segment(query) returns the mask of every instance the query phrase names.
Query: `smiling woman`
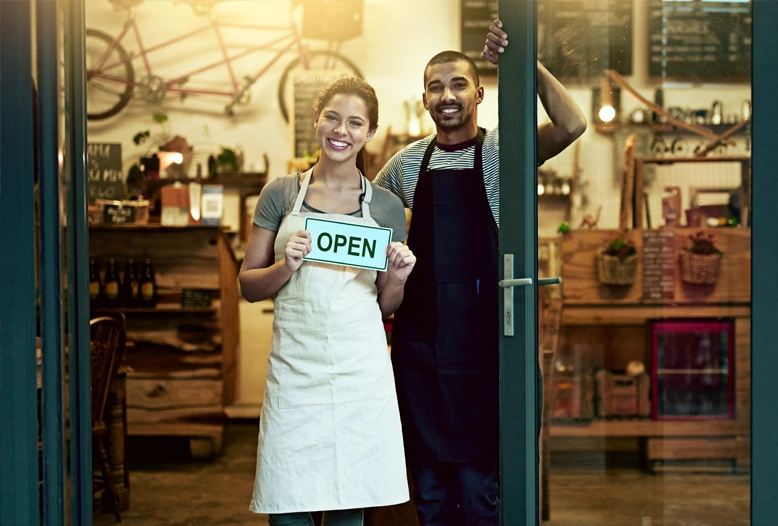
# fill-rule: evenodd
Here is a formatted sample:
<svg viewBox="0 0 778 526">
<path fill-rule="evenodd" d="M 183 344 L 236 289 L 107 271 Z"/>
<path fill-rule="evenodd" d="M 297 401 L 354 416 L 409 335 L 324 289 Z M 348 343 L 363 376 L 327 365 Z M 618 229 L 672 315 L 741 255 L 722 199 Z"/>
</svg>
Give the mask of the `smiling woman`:
<svg viewBox="0 0 778 526">
<path fill-rule="evenodd" d="M 415 257 L 401 241 L 405 238 L 405 217 L 400 200 L 369 182 L 364 176 L 364 147 L 378 128 L 378 103 L 373 88 L 357 77 L 344 77 L 333 82 L 321 94 L 312 115 L 321 156 L 315 166 L 306 172 L 277 179 L 264 188 L 257 205 L 252 233 L 240 275 L 242 295 L 252 302 L 274 295 L 274 333 L 261 418 L 255 487 L 250 509 L 256 513 L 269 513 L 270 524 L 312 524 L 311 511 L 325 510 L 325 520 L 345 525 L 362 525 L 365 508 L 398 504 L 409 500 L 398 406 L 382 319 L 392 313 L 402 300 L 404 284 L 415 263 Z M 317 257 L 314 250 L 360 252 L 359 239 L 352 231 L 378 228 L 390 232 L 381 245 L 362 243 L 362 252 L 379 254 L 383 265 L 378 267 L 333 257 Z M 321 220 L 351 228 L 351 234 L 321 232 L 311 226 Z"/>
</svg>

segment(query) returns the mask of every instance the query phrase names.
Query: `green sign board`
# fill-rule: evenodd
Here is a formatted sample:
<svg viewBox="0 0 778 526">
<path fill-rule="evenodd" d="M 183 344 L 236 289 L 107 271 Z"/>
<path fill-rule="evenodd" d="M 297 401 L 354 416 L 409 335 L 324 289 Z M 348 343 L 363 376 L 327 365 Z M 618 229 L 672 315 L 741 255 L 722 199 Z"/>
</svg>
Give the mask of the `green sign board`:
<svg viewBox="0 0 778 526">
<path fill-rule="evenodd" d="M 305 229 L 311 233 L 312 239 L 312 251 L 303 259 L 305 260 L 374 270 L 385 271 L 387 267 L 386 248 L 391 241 L 392 229 L 316 218 L 306 216 Z"/>
</svg>

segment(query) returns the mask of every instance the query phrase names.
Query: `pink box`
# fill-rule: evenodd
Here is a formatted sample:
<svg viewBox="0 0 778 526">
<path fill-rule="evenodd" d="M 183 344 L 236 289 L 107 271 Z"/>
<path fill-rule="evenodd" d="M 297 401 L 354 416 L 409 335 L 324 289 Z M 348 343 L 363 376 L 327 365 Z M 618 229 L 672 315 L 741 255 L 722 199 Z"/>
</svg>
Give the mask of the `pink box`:
<svg viewBox="0 0 778 526">
<path fill-rule="evenodd" d="M 732 320 L 680 320 L 651 322 L 652 378 L 652 415 L 655 420 L 706 420 L 734 418 L 734 324 Z"/>
</svg>

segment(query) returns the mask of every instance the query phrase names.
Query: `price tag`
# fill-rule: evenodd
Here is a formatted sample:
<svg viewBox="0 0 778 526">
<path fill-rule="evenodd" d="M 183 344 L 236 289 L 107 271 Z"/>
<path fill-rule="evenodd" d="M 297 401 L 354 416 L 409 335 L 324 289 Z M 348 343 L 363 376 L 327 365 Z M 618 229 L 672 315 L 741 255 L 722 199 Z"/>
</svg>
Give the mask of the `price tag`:
<svg viewBox="0 0 778 526">
<path fill-rule="evenodd" d="M 391 241 L 392 229 L 383 227 L 368 226 L 311 217 L 306 217 L 305 227 L 312 235 L 312 251 L 303 259 L 306 260 L 373 270 L 386 271 L 387 265 L 386 248 Z"/>
</svg>

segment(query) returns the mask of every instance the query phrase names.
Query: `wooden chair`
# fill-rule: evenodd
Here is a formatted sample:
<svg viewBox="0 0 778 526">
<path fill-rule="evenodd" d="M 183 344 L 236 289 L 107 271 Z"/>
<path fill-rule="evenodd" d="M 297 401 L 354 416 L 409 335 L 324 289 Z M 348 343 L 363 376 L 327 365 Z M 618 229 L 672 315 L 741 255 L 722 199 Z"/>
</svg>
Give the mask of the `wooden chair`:
<svg viewBox="0 0 778 526">
<path fill-rule="evenodd" d="M 103 478 L 104 494 L 110 497 L 111 508 L 115 515 L 117 522 L 121 522 L 118 497 L 115 490 L 115 484 L 108 458 L 106 441 L 108 430 L 105 420 L 106 410 L 112 387 L 123 359 L 126 348 L 126 336 L 124 324 L 120 321 L 108 316 L 95 318 L 90 321 L 92 416 L 92 432 L 94 461 L 98 464 Z"/>
</svg>

